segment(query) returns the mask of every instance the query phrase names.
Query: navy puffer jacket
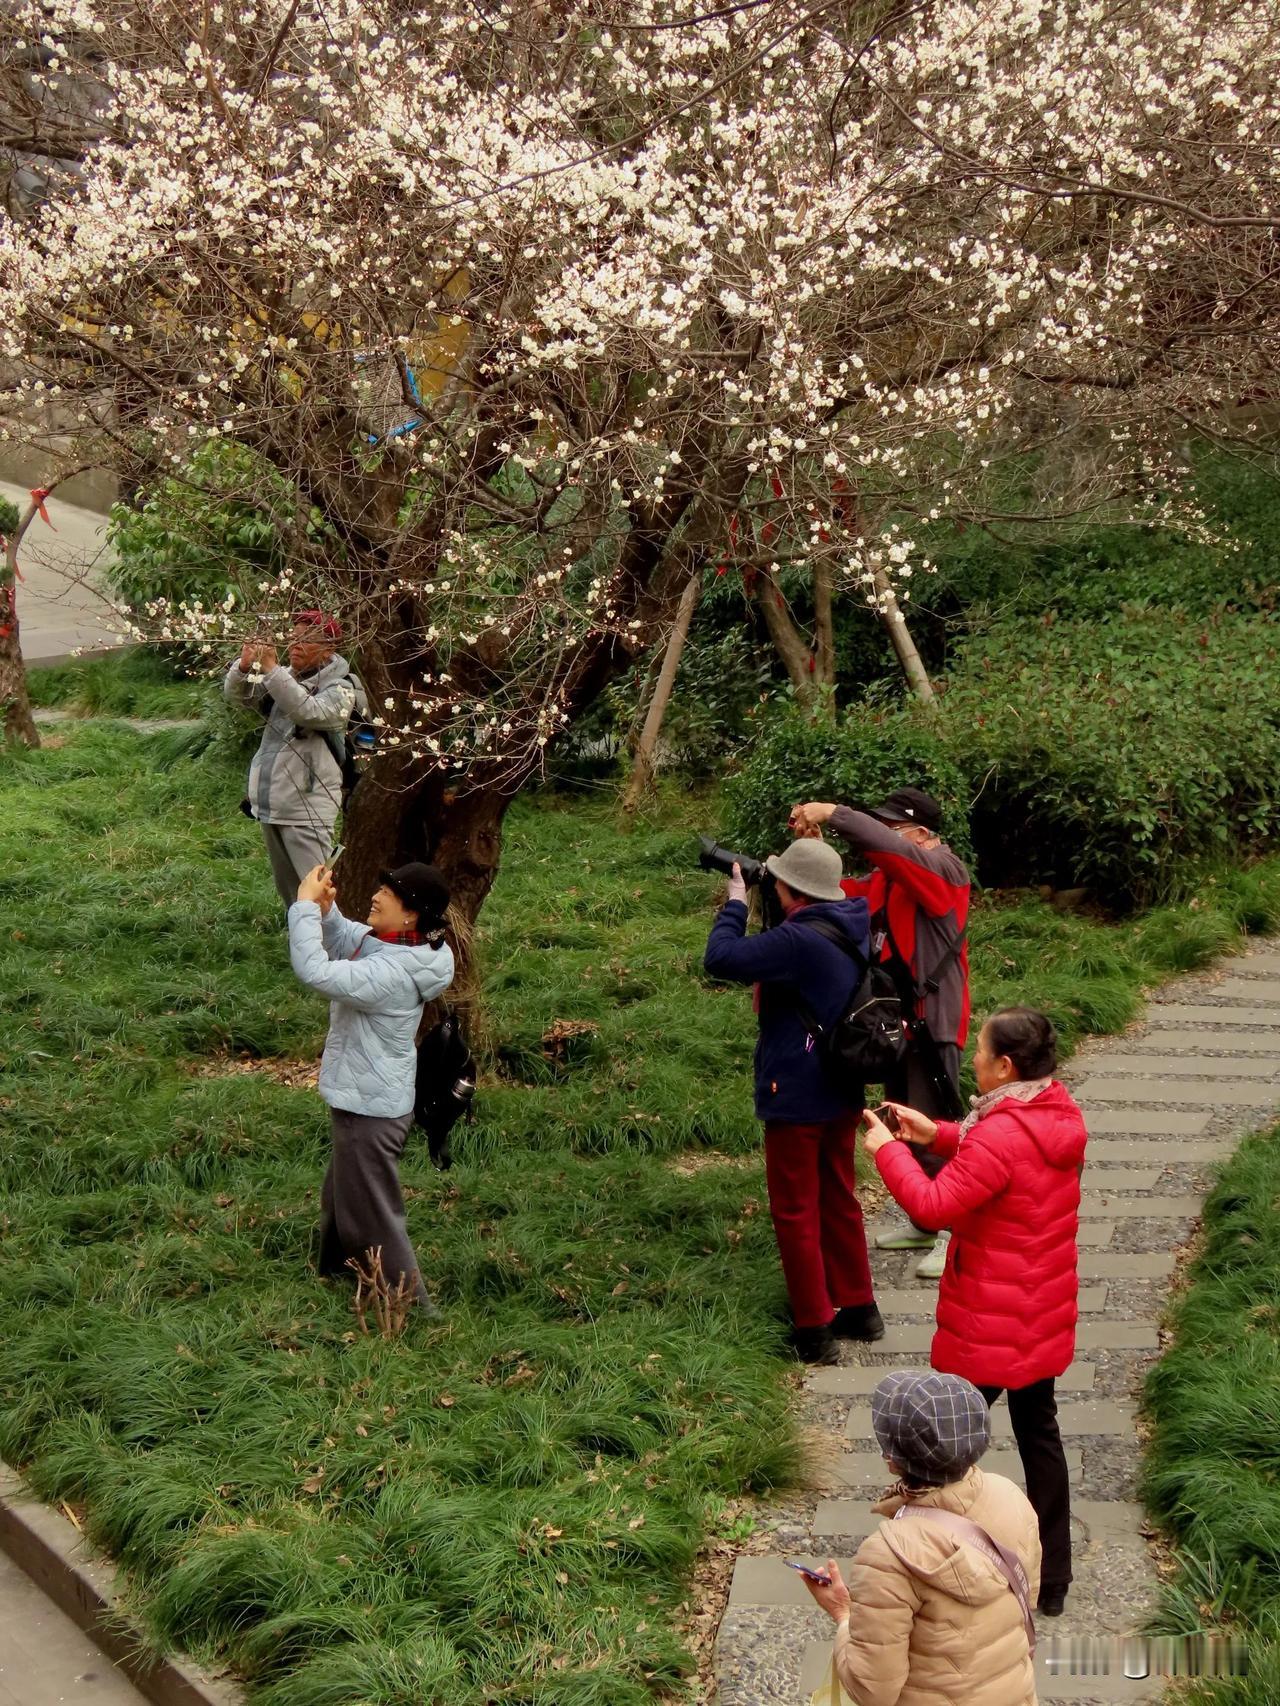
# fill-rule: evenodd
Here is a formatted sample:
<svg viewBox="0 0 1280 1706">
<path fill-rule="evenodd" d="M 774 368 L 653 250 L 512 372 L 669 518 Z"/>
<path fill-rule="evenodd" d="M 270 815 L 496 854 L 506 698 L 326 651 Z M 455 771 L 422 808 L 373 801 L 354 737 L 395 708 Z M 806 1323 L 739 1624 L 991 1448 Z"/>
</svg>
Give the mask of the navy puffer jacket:
<svg viewBox="0 0 1280 1706">
<path fill-rule="evenodd" d="M 850 1087 L 843 1096 L 829 1081 L 811 1039 L 809 1023 L 796 1006 L 799 993 L 825 1029 L 835 1022 L 848 1004 L 863 971 L 850 954 L 799 920 L 802 916 L 837 923 L 865 961 L 869 951 L 869 913 L 861 898 L 836 902 L 811 902 L 770 930 L 747 937 L 747 904 L 732 900 L 723 906 L 712 928 L 703 963 L 708 974 L 717 979 L 759 985 L 759 1035 L 755 1055 L 755 1108 L 761 1120 L 791 1123 L 822 1123 L 861 1109 L 861 1086 Z"/>
</svg>

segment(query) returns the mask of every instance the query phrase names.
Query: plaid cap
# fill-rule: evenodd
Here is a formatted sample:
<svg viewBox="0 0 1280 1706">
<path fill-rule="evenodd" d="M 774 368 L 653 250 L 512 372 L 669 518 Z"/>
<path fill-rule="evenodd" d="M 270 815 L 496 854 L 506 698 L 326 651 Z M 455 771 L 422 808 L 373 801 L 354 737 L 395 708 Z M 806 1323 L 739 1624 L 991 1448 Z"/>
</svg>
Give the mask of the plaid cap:
<svg viewBox="0 0 1280 1706">
<path fill-rule="evenodd" d="M 990 1409 L 974 1384 L 956 1375 L 926 1371 L 904 1370 L 889 1372 L 873 1391 L 871 1406 L 873 1429 L 883 1454 L 900 1466 L 907 1480 L 938 1487 L 961 1478 L 984 1454 L 990 1442 Z"/>
</svg>

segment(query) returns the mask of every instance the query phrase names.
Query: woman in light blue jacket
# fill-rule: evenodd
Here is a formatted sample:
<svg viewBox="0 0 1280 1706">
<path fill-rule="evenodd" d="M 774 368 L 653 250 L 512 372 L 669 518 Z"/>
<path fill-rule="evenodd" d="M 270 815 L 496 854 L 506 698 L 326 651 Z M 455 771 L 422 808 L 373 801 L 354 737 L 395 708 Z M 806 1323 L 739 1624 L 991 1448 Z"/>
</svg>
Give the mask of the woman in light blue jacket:
<svg viewBox="0 0 1280 1706">
<path fill-rule="evenodd" d="M 328 869 L 317 865 L 303 880 L 289 914 L 290 955 L 294 971 L 303 983 L 331 1000 L 330 1024 L 321 1064 L 318 1090 L 331 1111 L 332 1154 L 322 1193 L 320 1272 L 341 1275 L 353 1259 L 367 1266 L 370 1251 L 380 1250 L 382 1271 L 393 1292 L 403 1281 L 425 1312 L 435 1313 L 409 1239 L 397 1167 L 414 1113 L 417 1033 L 425 1003 L 446 989 L 454 976 L 454 957 L 443 936 L 448 890 L 436 867 L 411 863 L 386 874 L 372 900 L 367 925 L 347 920 L 336 907 L 336 890 Z"/>
</svg>

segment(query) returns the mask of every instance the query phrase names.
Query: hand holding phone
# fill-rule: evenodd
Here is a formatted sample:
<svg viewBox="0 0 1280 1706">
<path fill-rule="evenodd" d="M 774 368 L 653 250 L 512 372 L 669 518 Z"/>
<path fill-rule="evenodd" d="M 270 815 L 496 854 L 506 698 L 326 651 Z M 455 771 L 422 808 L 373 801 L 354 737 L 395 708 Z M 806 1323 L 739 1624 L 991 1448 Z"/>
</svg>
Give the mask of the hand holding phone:
<svg viewBox="0 0 1280 1706">
<path fill-rule="evenodd" d="M 892 1133 L 896 1136 L 901 1134 L 901 1122 L 895 1108 L 886 1102 L 873 1110 L 874 1116 Z"/>
<path fill-rule="evenodd" d="M 785 1560 L 787 1567 L 791 1568 L 809 1580 L 821 1586 L 831 1586 L 831 1578 L 826 1574 L 790 1560 Z"/>
</svg>

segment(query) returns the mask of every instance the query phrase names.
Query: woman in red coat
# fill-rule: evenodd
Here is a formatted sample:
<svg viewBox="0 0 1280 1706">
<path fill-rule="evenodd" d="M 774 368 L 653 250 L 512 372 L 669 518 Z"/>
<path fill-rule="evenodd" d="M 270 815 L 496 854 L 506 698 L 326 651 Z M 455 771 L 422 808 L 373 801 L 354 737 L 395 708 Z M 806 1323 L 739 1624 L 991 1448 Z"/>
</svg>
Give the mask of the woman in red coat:
<svg viewBox="0 0 1280 1706">
<path fill-rule="evenodd" d="M 1046 1016 L 1025 1007 L 995 1013 L 983 1027 L 973 1062 L 979 1093 L 963 1123 L 940 1122 L 895 1103 L 902 1139 L 928 1148 L 948 1161 L 935 1178 L 927 1177 L 901 1141 L 873 1114 L 867 1113 L 865 1145 L 892 1196 L 924 1228 L 953 1230 L 939 1293 L 931 1360 L 934 1369 L 963 1376 L 981 1389 L 989 1404 L 1007 1390 L 1012 1427 L 1025 1471 L 1027 1493 L 1039 1519 L 1043 1558 L 1039 1609 L 1047 1615 L 1061 1614 L 1071 1577 L 1068 1473 L 1057 1420 L 1054 1384 L 1073 1360 L 1078 1307 L 1077 1236 L 1081 1173 L 1087 1136 L 1082 1113 L 1066 1089 L 1052 1078 L 1057 1064 L 1055 1031 Z"/>
</svg>

